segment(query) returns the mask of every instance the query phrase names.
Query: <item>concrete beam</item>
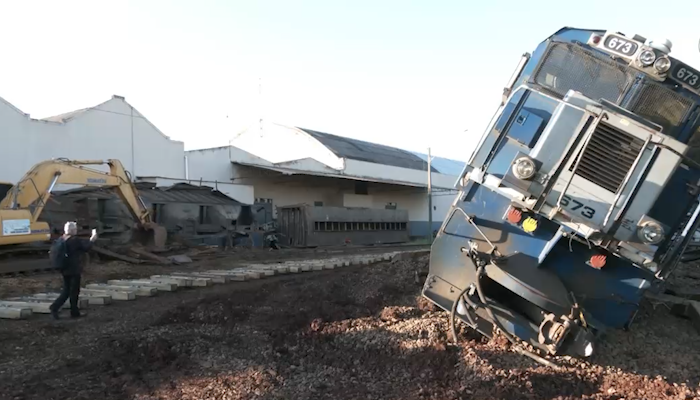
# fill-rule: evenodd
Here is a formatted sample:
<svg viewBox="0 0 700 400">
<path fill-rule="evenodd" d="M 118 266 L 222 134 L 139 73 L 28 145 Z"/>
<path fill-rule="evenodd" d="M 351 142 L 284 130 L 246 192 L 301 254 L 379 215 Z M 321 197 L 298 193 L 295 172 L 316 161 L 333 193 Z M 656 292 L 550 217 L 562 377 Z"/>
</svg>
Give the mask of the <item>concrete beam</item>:
<svg viewBox="0 0 700 400">
<path fill-rule="evenodd" d="M 177 278 L 181 278 L 185 277 L 192 281 L 192 286 L 203 287 L 214 285 L 214 281 L 210 278 L 206 276 L 191 275 L 188 273 L 184 273 L 177 272 L 169 275 Z"/>
<path fill-rule="evenodd" d="M 235 268 L 234 271 L 238 270 L 245 271 L 249 271 L 257 273 L 262 276 L 268 277 L 270 276 L 274 276 L 275 274 L 275 270 L 261 267 L 253 267 L 245 266 L 247 267 L 239 268 Z"/>
<path fill-rule="evenodd" d="M 193 287 L 193 279 L 185 277 L 180 277 L 168 275 L 152 275 L 150 278 L 151 281 L 158 282 L 166 283 L 175 284 L 179 287 Z"/>
<path fill-rule="evenodd" d="M 178 284 L 157 282 L 150 280 L 108 280 L 107 284 L 114 285 L 123 285 L 141 287 L 150 287 L 155 288 L 160 291 L 172 292 L 177 290 Z"/>
<path fill-rule="evenodd" d="M 138 297 L 151 297 L 156 295 L 159 291 L 154 287 L 143 286 L 135 285 L 123 285 L 101 284 L 90 284 L 86 286 L 87 289 L 102 290 L 128 291 L 132 291 Z"/>
<path fill-rule="evenodd" d="M 41 303 L 37 302 L 13 301 L 0 301 L 0 307 L 14 308 L 27 309 L 31 309 L 32 313 L 50 314 L 50 302 Z"/>
<path fill-rule="evenodd" d="M 196 275 L 198 273 L 182 273 L 178 272 L 176 273 L 172 273 L 167 276 L 178 278 L 186 278 L 192 281 L 192 286 L 197 287 L 205 287 L 210 286 L 214 283 L 209 277 Z"/>
<path fill-rule="evenodd" d="M 209 286 L 213 284 L 218 284 L 227 283 L 231 280 L 225 278 L 201 272 L 176 272 L 169 275 L 176 277 L 182 277 L 190 279 L 193 281 L 193 286 Z"/>
<path fill-rule="evenodd" d="M 688 307 L 687 311 L 687 315 L 691 320 L 700 334 L 700 301 L 690 301 Z"/>
<path fill-rule="evenodd" d="M 260 271 L 256 271 L 240 268 L 236 268 L 231 270 L 213 270 L 205 271 L 205 273 L 211 274 L 226 275 L 231 276 L 244 275 L 247 280 L 256 279 L 260 279 L 262 275 Z"/>
<path fill-rule="evenodd" d="M 284 274 L 289 273 L 289 266 L 284 264 L 251 264 L 246 267 L 254 270 L 273 271 L 277 274 Z"/>
<path fill-rule="evenodd" d="M 55 300 L 55 298 L 35 298 L 33 294 L 29 296 L 16 297 L 7 299 L 9 301 L 31 303 L 37 303 L 46 304 L 50 306 Z M 88 299 L 78 299 L 78 305 L 79 309 L 83 309 L 88 307 Z M 67 301 L 62 305 L 62 309 L 66 309 L 70 308 L 70 303 L 71 302 Z"/>
<path fill-rule="evenodd" d="M 312 262 L 311 267 L 312 271 L 320 271 L 324 269 L 325 268 L 325 264 L 317 262 L 313 263 Z"/>
<path fill-rule="evenodd" d="M 80 293 L 85 293 L 91 296 L 107 296 L 116 301 L 131 301 L 136 299 L 136 295 L 135 291 L 129 290 L 104 290 L 86 289 L 82 289 Z"/>
<path fill-rule="evenodd" d="M 297 268 L 300 272 L 306 272 L 311 271 L 311 266 L 307 264 L 302 263 L 298 261 L 288 261 L 284 263 L 291 269 L 293 267 Z"/>
<path fill-rule="evenodd" d="M 29 318 L 33 313 L 31 308 L 8 307 L 0 306 L 0 319 L 17 319 L 15 320 L 25 319 Z"/>
<path fill-rule="evenodd" d="M 84 293 L 82 289 L 79 298 L 82 300 L 87 300 L 89 305 L 106 305 L 111 304 L 111 296 L 107 295 L 93 295 L 88 293 Z M 39 293 L 31 296 L 33 298 L 43 300 L 48 300 L 52 301 L 57 298 L 61 294 L 57 293 Z"/>
<path fill-rule="evenodd" d="M 80 297 L 85 299 L 88 300 L 88 304 L 93 305 L 108 305 L 112 303 L 112 296 L 110 295 L 83 295 L 81 292 Z"/>
</svg>

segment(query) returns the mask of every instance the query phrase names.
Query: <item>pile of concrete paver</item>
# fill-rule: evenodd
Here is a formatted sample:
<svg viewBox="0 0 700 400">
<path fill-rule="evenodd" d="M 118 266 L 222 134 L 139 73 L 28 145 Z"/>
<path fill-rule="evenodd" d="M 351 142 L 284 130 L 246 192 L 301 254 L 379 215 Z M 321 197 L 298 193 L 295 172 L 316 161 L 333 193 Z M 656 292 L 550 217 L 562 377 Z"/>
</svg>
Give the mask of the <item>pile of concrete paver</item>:
<svg viewBox="0 0 700 400">
<path fill-rule="evenodd" d="M 149 278 L 130 280 L 110 280 L 104 283 L 87 284 L 80 292 L 79 307 L 83 309 L 93 305 L 98 306 L 108 305 L 115 301 L 132 301 L 142 297 L 152 297 L 161 292 L 173 292 L 182 288 L 207 287 L 216 284 L 222 284 L 260 279 L 276 275 L 283 274 L 328 270 L 354 265 L 370 264 L 392 260 L 395 255 L 406 252 L 396 251 L 395 252 L 367 255 L 352 255 L 334 258 L 296 261 L 268 264 L 252 264 L 227 270 L 211 270 L 200 272 L 173 272 L 166 275 L 154 275 Z M 37 294 L 0 300 L 0 319 L 27 319 L 35 313 L 50 314 L 50 305 L 59 293 L 39 293 Z M 63 308 L 70 308 L 67 301 Z"/>
</svg>

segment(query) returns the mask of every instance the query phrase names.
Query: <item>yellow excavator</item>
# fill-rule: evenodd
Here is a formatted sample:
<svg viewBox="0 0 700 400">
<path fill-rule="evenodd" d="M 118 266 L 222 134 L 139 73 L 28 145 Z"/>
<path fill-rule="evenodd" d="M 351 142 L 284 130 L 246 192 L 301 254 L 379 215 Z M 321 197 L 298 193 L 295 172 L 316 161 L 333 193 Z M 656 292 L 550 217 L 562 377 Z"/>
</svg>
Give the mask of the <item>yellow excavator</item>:
<svg viewBox="0 0 700 400">
<path fill-rule="evenodd" d="M 137 240 L 158 247 L 164 247 L 167 236 L 166 230 L 151 220 L 151 216 L 127 172 L 120 161 L 115 159 L 101 160 L 71 160 L 62 158 L 44 161 L 37 164 L 24 175 L 19 182 L 9 189 L 0 203 L 0 224 L 2 228 L 0 239 L 0 246 L 25 244 L 50 241 L 51 235 L 50 226 L 45 222 L 37 221 L 57 184 L 77 185 L 95 187 L 110 187 L 115 188 L 120 198 L 125 204 L 136 221 L 138 221 Z M 109 165 L 109 173 L 85 167 L 92 165 Z"/>
</svg>

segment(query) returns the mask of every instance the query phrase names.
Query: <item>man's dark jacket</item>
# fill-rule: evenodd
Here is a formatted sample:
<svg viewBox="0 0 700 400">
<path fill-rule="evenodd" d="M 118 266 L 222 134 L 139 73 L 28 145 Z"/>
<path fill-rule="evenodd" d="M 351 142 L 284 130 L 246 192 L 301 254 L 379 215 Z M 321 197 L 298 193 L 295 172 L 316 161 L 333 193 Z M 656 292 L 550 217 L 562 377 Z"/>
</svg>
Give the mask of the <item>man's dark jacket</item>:
<svg viewBox="0 0 700 400">
<path fill-rule="evenodd" d="M 66 263 L 66 267 L 62 272 L 62 274 L 67 276 L 82 275 L 82 255 L 91 249 L 93 243 L 91 241 L 74 236 L 67 238 L 65 245 L 67 256 Z"/>
</svg>

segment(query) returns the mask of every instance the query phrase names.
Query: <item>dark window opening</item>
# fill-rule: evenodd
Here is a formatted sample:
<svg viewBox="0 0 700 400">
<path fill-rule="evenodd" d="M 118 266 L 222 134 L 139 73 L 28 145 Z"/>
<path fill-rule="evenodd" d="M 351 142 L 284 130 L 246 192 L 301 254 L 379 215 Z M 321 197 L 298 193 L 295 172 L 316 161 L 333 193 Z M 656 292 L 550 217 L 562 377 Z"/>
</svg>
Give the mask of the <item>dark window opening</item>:
<svg viewBox="0 0 700 400">
<path fill-rule="evenodd" d="M 153 209 L 153 221 L 156 223 L 162 223 L 162 210 L 163 204 L 159 204 L 155 203 L 152 205 Z"/>
<path fill-rule="evenodd" d="M 360 195 L 368 195 L 368 183 L 363 181 L 356 181 L 355 184 L 355 194 Z"/>
<path fill-rule="evenodd" d="M 199 207 L 199 223 L 202 224 L 206 224 L 208 220 L 208 216 L 209 206 L 205 206 L 203 205 Z"/>
</svg>

